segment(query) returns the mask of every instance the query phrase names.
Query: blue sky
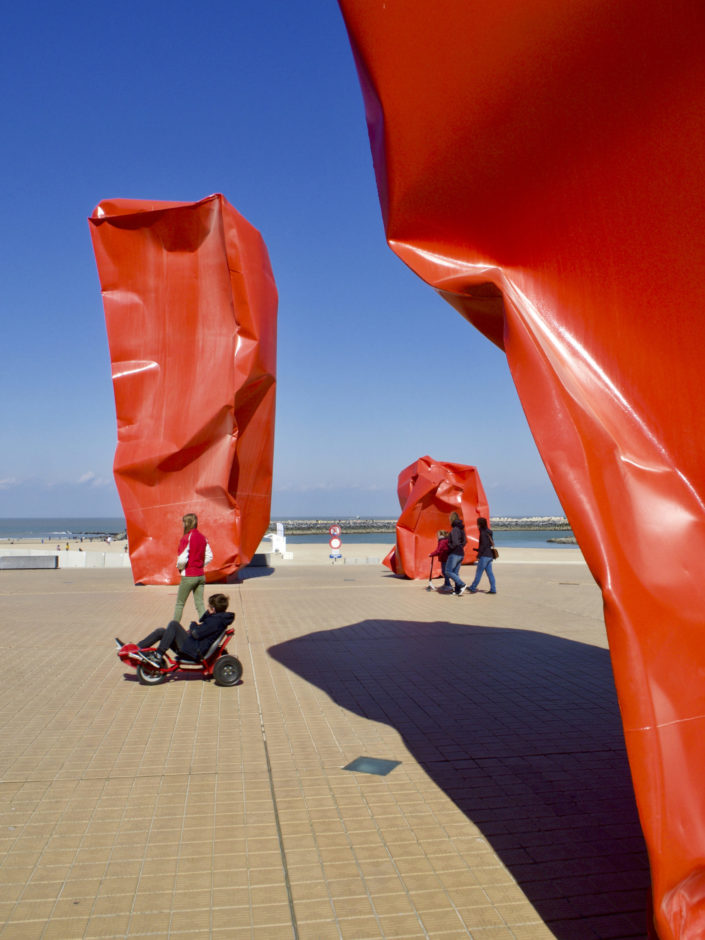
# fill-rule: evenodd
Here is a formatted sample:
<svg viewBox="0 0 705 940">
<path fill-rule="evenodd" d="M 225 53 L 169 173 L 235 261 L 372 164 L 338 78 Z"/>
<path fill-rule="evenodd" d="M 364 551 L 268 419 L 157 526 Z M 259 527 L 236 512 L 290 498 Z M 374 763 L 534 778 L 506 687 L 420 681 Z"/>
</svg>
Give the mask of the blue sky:
<svg viewBox="0 0 705 940">
<path fill-rule="evenodd" d="M 397 472 L 422 455 L 478 466 L 494 515 L 562 513 L 528 429 L 503 355 L 395 258 L 385 242 L 357 77 L 340 12 L 333 0 L 245 2 L 78 2 L 54 4 L 29 1 L 3 7 L 1 75 L 2 282 L 0 290 L 4 353 L 0 381 L 0 516 L 120 515 L 112 474 L 116 427 L 102 304 L 86 218 L 101 199 L 119 197 L 191 201 L 219 191 L 261 232 L 268 247 L 279 294 L 278 394 L 272 515 L 395 515 Z"/>
</svg>

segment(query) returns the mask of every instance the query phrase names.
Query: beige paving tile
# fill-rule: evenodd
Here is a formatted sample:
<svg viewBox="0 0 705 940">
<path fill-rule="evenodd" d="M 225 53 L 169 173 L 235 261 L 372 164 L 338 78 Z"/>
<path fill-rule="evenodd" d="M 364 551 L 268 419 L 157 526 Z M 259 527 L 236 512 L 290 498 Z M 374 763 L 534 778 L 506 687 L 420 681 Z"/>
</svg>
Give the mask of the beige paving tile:
<svg viewBox="0 0 705 940">
<path fill-rule="evenodd" d="M 509 903 L 525 903 L 526 897 L 520 887 L 513 883 L 509 882 L 505 884 L 486 884 L 482 887 L 491 903 L 498 905 Z"/>
<path fill-rule="evenodd" d="M 446 892 L 438 890 L 424 890 L 420 891 L 410 891 L 410 897 L 415 907 L 419 911 L 446 910 L 451 906 L 450 898 Z"/>
<path fill-rule="evenodd" d="M 531 923 L 537 923 L 539 920 L 536 910 L 530 903 L 524 901 L 513 904 L 498 904 L 496 908 L 506 923 L 513 928 L 520 925 L 525 925 Z"/>
<path fill-rule="evenodd" d="M 478 940 L 515 940 L 515 935 L 513 931 L 505 927 L 488 927 L 486 928 L 477 928 L 472 931 L 472 936 Z"/>
<path fill-rule="evenodd" d="M 180 890 L 175 890 L 172 903 L 172 910 L 177 911 L 198 910 L 209 909 L 211 905 L 211 893 L 210 889 Z"/>
<path fill-rule="evenodd" d="M 380 924 L 375 917 L 362 917 L 340 918 L 338 924 L 344 940 L 374 940 L 372 939 L 382 937 Z"/>
<path fill-rule="evenodd" d="M 324 920 L 307 923 L 303 922 L 299 923 L 298 932 L 300 940 L 339 940 L 340 934 L 336 921 L 332 919 Z M 266 940 L 266 936 L 261 939 Z"/>
<path fill-rule="evenodd" d="M 170 923 L 170 931 L 175 933 L 201 929 L 202 930 L 208 930 L 210 926 L 210 910 L 206 909 L 197 910 L 172 911 Z"/>
<path fill-rule="evenodd" d="M 271 903 L 269 904 L 263 904 L 253 905 L 251 912 L 252 921 L 254 926 L 281 925 L 289 925 L 291 922 L 291 910 L 288 903 Z"/>
<path fill-rule="evenodd" d="M 0 747 L 0 917 L 37 917 L 11 922 L 41 940 L 142 934 L 275 940 L 293 937 L 286 882 L 288 872 L 302 940 L 470 936 L 496 940 L 544 940 L 553 934 L 521 886 L 561 879 L 560 867 L 534 861 L 531 822 L 536 817 L 589 853 L 576 814 L 605 811 L 584 781 L 627 781 L 618 718 L 607 660 L 599 594 L 582 567 L 507 565 L 503 553 L 502 590 L 491 610 L 482 596 L 453 603 L 371 566 L 278 567 L 274 575 L 226 587 L 237 615 L 237 649 L 246 665 L 243 686 L 223 690 L 200 680 L 174 681 L 150 690 L 128 681 L 111 648 L 112 632 L 141 633 L 144 623 L 167 619 L 174 597 L 164 588 L 135 588 L 124 571 L 3 573 L 4 604 L 11 619 L 22 618 L 30 595 L 39 622 L 31 643 L 47 644 L 59 629 L 69 648 L 81 647 L 89 661 L 77 684 L 73 657 L 59 653 L 39 697 L 9 673 L 0 694 Z M 387 778 L 346 772 L 341 767 L 360 755 L 390 757 L 403 761 Z M 0 643 L 22 652 L 29 639 L 9 632 L 2 619 Z M 614 815 L 619 826 L 632 811 L 625 797 Z M 286 866 L 279 845 L 272 787 L 283 834 Z M 606 922 L 616 902 L 604 888 Z M 568 802 L 576 791 L 583 797 L 574 814 Z M 584 760 L 585 740 L 599 764 Z M 632 873 L 644 872 L 636 848 Z M 550 799 L 540 788 L 550 782 Z"/>
<path fill-rule="evenodd" d="M 86 939 L 95 937 L 102 938 L 114 937 L 124 935 L 127 930 L 129 919 L 129 915 L 110 915 L 108 916 L 90 917 L 86 925 L 85 930 L 83 935 Z"/>
<path fill-rule="evenodd" d="M 80 917 L 76 918 L 58 919 L 52 918 L 46 926 L 41 936 L 50 940 L 76 940 L 85 936 L 86 928 L 88 921 L 88 917 Z"/>
<path fill-rule="evenodd" d="M 421 926 L 416 916 L 404 914 L 399 915 L 380 917 L 381 933 L 382 937 L 401 938 L 409 938 L 428 937 L 427 933 Z"/>
<path fill-rule="evenodd" d="M 373 898 L 373 903 L 376 914 L 381 917 L 389 915 L 412 914 L 417 911 L 409 895 L 405 893 L 397 893 L 395 894 L 375 894 Z"/>
<path fill-rule="evenodd" d="M 499 910 L 488 904 L 469 907 L 458 906 L 458 912 L 466 926 L 472 930 L 478 928 L 495 927 L 499 926 L 503 927 L 507 926 Z"/>
<path fill-rule="evenodd" d="M 368 893 L 368 885 L 360 876 L 355 877 L 336 879 L 328 879 L 327 884 L 331 897 L 337 898 L 363 896 Z"/>
<path fill-rule="evenodd" d="M 295 900 L 294 905 L 296 918 L 298 923 L 303 924 L 312 921 L 329 921 L 334 914 L 334 910 L 329 899 L 320 898 L 322 899 L 302 900 Z"/>
<path fill-rule="evenodd" d="M 513 925 L 512 932 L 516 940 L 555 940 L 555 935 L 542 923 L 537 924 L 525 925 Z"/>
<path fill-rule="evenodd" d="M 11 910 L 7 919 L 8 923 L 14 923 L 26 921 L 46 921 L 51 914 L 55 902 L 52 900 L 39 901 L 35 900 L 21 900 Z"/>
<path fill-rule="evenodd" d="M 160 892 L 138 893 L 131 897 L 132 905 L 132 911 L 134 915 L 151 914 L 159 914 L 163 921 L 163 915 L 168 913 L 172 910 L 173 894 L 170 890 Z"/>
<path fill-rule="evenodd" d="M 39 940 L 44 933 L 45 925 L 45 921 L 35 921 L 30 923 L 26 922 L 8 925 L 6 929 L 2 932 L 13 937 L 13 940 Z"/>
<path fill-rule="evenodd" d="M 272 868 L 260 869 L 253 868 L 248 871 L 249 882 L 252 887 L 259 887 L 273 885 L 278 885 L 282 883 L 284 876 L 282 867 L 276 867 Z"/>
</svg>

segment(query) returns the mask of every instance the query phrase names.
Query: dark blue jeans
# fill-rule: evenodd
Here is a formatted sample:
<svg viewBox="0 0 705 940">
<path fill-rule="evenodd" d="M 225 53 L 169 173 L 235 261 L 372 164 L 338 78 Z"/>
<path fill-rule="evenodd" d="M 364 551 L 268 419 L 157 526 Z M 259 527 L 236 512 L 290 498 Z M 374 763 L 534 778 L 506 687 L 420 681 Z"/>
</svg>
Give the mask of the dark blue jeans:
<svg viewBox="0 0 705 940">
<path fill-rule="evenodd" d="M 463 555 L 457 554 L 450 554 L 446 560 L 445 571 L 445 576 L 453 582 L 457 591 L 465 585 L 458 573 L 463 559 Z"/>
<path fill-rule="evenodd" d="M 496 584 L 492 568 L 492 564 L 493 558 L 484 556 L 477 559 L 477 569 L 476 574 L 470 589 L 472 591 L 476 590 L 484 570 L 486 572 L 490 582 L 490 592 L 496 592 Z"/>
</svg>

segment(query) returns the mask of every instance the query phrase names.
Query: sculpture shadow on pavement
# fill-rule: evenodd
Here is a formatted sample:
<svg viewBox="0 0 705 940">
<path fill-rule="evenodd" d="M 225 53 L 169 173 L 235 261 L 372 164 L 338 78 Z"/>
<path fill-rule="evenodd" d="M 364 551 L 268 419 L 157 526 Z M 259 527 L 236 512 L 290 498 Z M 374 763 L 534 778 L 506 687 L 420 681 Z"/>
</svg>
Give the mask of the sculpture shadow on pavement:
<svg viewBox="0 0 705 940">
<path fill-rule="evenodd" d="M 432 622 L 369 620 L 332 630 L 316 632 L 270 647 L 269 655 L 351 712 L 396 728 L 413 757 L 434 782 L 480 830 L 558 940 L 617 937 L 644 937 L 649 878 L 648 863 L 635 805 L 608 650 L 527 630 Z"/>
</svg>

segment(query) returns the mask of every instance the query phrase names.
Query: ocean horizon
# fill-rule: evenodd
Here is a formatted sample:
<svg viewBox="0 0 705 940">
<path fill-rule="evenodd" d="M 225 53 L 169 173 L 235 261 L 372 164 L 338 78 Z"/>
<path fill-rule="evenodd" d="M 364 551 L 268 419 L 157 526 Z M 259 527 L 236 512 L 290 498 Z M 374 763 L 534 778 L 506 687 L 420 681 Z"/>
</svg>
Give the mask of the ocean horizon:
<svg viewBox="0 0 705 940">
<path fill-rule="evenodd" d="M 99 539 L 124 533 L 126 527 L 124 517 L 12 517 L 0 518 L 0 541 L 9 541 L 15 539 L 43 539 L 92 538 Z M 570 529 L 549 527 L 544 524 L 536 528 L 508 529 L 496 529 L 495 540 L 498 547 L 571 547 L 569 543 L 548 542 L 549 539 L 571 537 Z M 357 523 L 371 520 L 396 522 L 392 517 L 358 517 L 341 518 L 343 552 L 346 544 L 368 544 L 394 545 L 394 532 L 346 532 L 344 522 Z M 293 546 L 297 544 L 326 544 L 329 536 L 326 532 L 313 532 L 305 534 L 287 535 L 287 543 Z M 518 516 L 514 517 L 495 517 L 503 520 L 539 521 L 561 517 Z M 323 517 L 304 517 L 281 519 L 273 518 L 271 522 L 326 521 Z"/>
<path fill-rule="evenodd" d="M 116 535 L 125 531 L 126 525 L 123 517 L 75 517 L 10 517 L 0 518 L 0 540 L 27 538 L 59 538 Z"/>
</svg>

